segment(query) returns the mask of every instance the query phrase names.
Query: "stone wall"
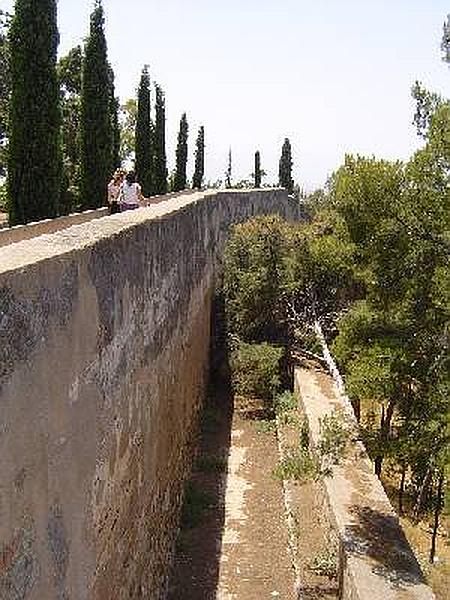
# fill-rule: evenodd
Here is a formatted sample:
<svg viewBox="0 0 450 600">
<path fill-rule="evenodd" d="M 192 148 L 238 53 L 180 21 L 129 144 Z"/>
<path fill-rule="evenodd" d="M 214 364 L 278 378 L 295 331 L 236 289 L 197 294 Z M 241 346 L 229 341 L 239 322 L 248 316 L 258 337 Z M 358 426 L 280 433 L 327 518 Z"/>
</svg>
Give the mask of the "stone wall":
<svg viewBox="0 0 450 600">
<path fill-rule="evenodd" d="M 283 190 L 237 191 L 197 193 L 160 202 L 155 206 L 95 220 L 0 248 L 0 599 L 114 600 L 164 597 L 168 568 L 176 531 L 183 483 L 190 466 L 190 446 L 207 381 L 211 300 L 216 268 L 230 225 L 258 214 L 280 213 L 289 218 L 297 218 L 298 207 Z"/>
<path fill-rule="evenodd" d="M 339 574 L 340 598 L 348 600 L 432 600 L 436 597 L 427 585 L 413 552 L 407 541 L 398 519 L 379 480 L 373 472 L 373 466 L 361 442 L 352 441 L 343 460 L 332 468 L 332 475 L 323 479 L 330 518 L 338 538 L 340 549 Z M 327 414 L 341 415 L 346 427 L 357 429 L 357 423 L 349 400 L 342 392 L 342 382 L 339 376 L 336 383 L 326 369 L 314 364 L 295 368 L 294 379 L 295 388 L 308 424 L 312 450 L 316 452 L 321 436 L 321 421 Z M 331 372 L 337 377 L 337 370 L 328 351 L 326 357 Z"/>
</svg>

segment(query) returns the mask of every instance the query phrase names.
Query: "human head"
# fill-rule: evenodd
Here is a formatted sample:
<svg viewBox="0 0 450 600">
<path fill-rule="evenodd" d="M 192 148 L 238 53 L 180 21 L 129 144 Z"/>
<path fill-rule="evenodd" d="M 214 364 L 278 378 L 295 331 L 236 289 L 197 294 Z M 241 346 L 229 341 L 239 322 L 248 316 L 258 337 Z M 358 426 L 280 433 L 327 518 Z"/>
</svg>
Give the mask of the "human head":
<svg viewBox="0 0 450 600">
<path fill-rule="evenodd" d="M 134 171 L 132 170 L 126 174 L 125 178 L 128 184 L 130 185 L 136 182 L 136 176 Z"/>
<path fill-rule="evenodd" d="M 117 168 L 113 175 L 113 179 L 116 184 L 122 182 L 125 175 L 125 173 L 123 169 Z"/>
</svg>

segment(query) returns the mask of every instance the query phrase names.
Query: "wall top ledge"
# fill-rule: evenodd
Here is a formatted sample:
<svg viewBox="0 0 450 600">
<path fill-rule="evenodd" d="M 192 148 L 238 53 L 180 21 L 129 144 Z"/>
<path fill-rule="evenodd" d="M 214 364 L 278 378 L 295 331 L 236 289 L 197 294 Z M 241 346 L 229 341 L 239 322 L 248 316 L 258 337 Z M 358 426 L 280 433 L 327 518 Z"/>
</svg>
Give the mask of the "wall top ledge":
<svg viewBox="0 0 450 600">
<path fill-rule="evenodd" d="M 65 229 L 16 242 L 0 248 L 0 274 L 16 270 L 58 256 L 81 250 L 94 245 L 102 239 L 117 235 L 126 230 L 149 221 L 160 219 L 182 210 L 187 207 L 215 196 L 219 197 L 240 195 L 249 197 L 254 195 L 279 194 L 287 196 L 286 191 L 281 188 L 261 188 L 248 190 L 244 189 L 208 190 L 196 192 L 190 192 L 163 200 L 149 206 L 136 210 L 103 217 L 80 224 L 73 225 Z"/>
</svg>

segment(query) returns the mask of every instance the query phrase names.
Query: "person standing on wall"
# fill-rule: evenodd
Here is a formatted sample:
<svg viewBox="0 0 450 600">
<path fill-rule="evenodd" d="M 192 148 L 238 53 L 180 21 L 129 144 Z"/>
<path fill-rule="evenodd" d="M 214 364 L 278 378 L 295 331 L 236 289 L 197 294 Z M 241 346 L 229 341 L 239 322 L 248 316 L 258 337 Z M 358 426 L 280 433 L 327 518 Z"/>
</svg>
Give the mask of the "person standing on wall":
<svg viewBox="0 0 450 600">
<path fill-rule="evenodd" d="M 126 174 L 125 179 L 121 185 L 119 197 L 120 208 L 121 212 L 138 208 L 147 204 L 147 199 L 143 196 L 140 184 L 136 180 L 136 176 L 134 171 L 131 171 Z"/>
<path fill-rule="evenodd" d="M 112 178 L 108 185 L 107 192 L 108 190 L 108 203 L 110 211 L 110 214 L 114 214 L 120 212 L 119 199 L 122 184 L 124 180 L 125 175 L 125 171 L 121 169 L 117 169 L 114 173 Z"/>
</svg>

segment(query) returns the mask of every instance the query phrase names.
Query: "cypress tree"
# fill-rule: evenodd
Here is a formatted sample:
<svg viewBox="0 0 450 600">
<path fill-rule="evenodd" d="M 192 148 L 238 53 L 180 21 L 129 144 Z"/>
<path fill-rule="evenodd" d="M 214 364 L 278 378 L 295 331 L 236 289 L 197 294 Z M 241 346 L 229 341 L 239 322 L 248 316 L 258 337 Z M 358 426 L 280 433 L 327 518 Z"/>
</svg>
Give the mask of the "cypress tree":
<svg viewBox="0 0 450 600">
<path fill-rule="evenodd" d="M 178 140 L 176 152 L 176 167 L 174 183 L 174 191 L 180 191 L 186 189 L 186 178 L 188 151 L 188 125 L 186 113 L 183 114 L 180 121 L 180 126 L 178 136 Z"/>
<path fill-rule="evenodd" d="M 227 170 L 225 174 L 225 187 L 227 188 L 231 188 L 232 186 L 231 180 L 232 176 L 232 159 L 231 148 L 229 149 L 228 158 L 228 163 Z"/>
<path fill-rule="evenodd" d="M 142 187 L 144 196 L 149 196 L 153 193 L 152 178 L 152 160 L 151 119 L 150 112 L 151 108 L 150 99 L 150 79 L 148 69 L 148 65 L 145 65 L 142 71 L 138 90 L 137 109 L 137 116 L 135 132 L 135 158 L 136 176 Z"/>
<path fill-rule="evenodd" d="M 114 72 L 111 66 L 109 66 L 110 85 L 109 90 L 110 91 L 109 98 L 110 128 L 111 126 L 111 162 L 110 171 L 112 172 L 121 165 L 120 154 L 120 129 L 119 118 L 120 100 L 115 96 Z"/>
<path fill-rule="evenodd" d="M 156 85 L 155 115 L 154 146 L 154 161 L 153 172 L 154 176 L 153 189 L 155 194 L 163 194 L 167 193 L 167 169 L 166 162 L 165 139 L 165 103 L 164 94 L 160 86 Z"/>
<path fill-rule="evenodd" d="M 56 69 L 59 38 L 57 27 L 57 13 L 56 0 L 16 0 L 15 11 L 10 30 L 10 60 L 11 90 L 9 120 L 9 147 L 7 187 L 10 213 L 9 220 L 11 225 L 57 216 L 61 185 L 62 162 L 61 158 L 59 88 Z"/>
<path fill-rule="evenodd" d="M 292 179 L 292 162 L 291 147 L 289 139 L 285 138 L 282 148 L 282 152 L 281 157 L 279 163 L 279 185 L 284 188 L 290 193 L 293 193 L 294 183 Z"/>
<path fill-rule="evenodd" d="M 254 174 L 255 180 L 255 188 L 259 188 L 261 185 L 261 175 L 260 156 L 260 152 L 256 150 L 255 155 L 255 176 Z"/>
<path fill-rule="evenodd" d="M 195 166 L 193 178 L 193 189 L 199 189 L 202 187 L 202 183 L 204 175 L 204 143 L 205 139 L 204 134 L 204 128 L 202 125 L 199 129 L 196 143 L 195 160 Z"/>
<path fill-rule="evenodd" d="M 83 63 L 83 70 L 81 104 L 81 204 L 84 209 L 101 207 L 105 203 L 107 186 L 111 173 L 112 140 L 111 113 L 110 108 L 111 88 L 110 67 L 107 60 L 107 46 L 104 31 L 104 13 L 101 1 L 97 0 L 94 10 L 91 15 L 89 36 L 86 42 Z"/>
</svg>

